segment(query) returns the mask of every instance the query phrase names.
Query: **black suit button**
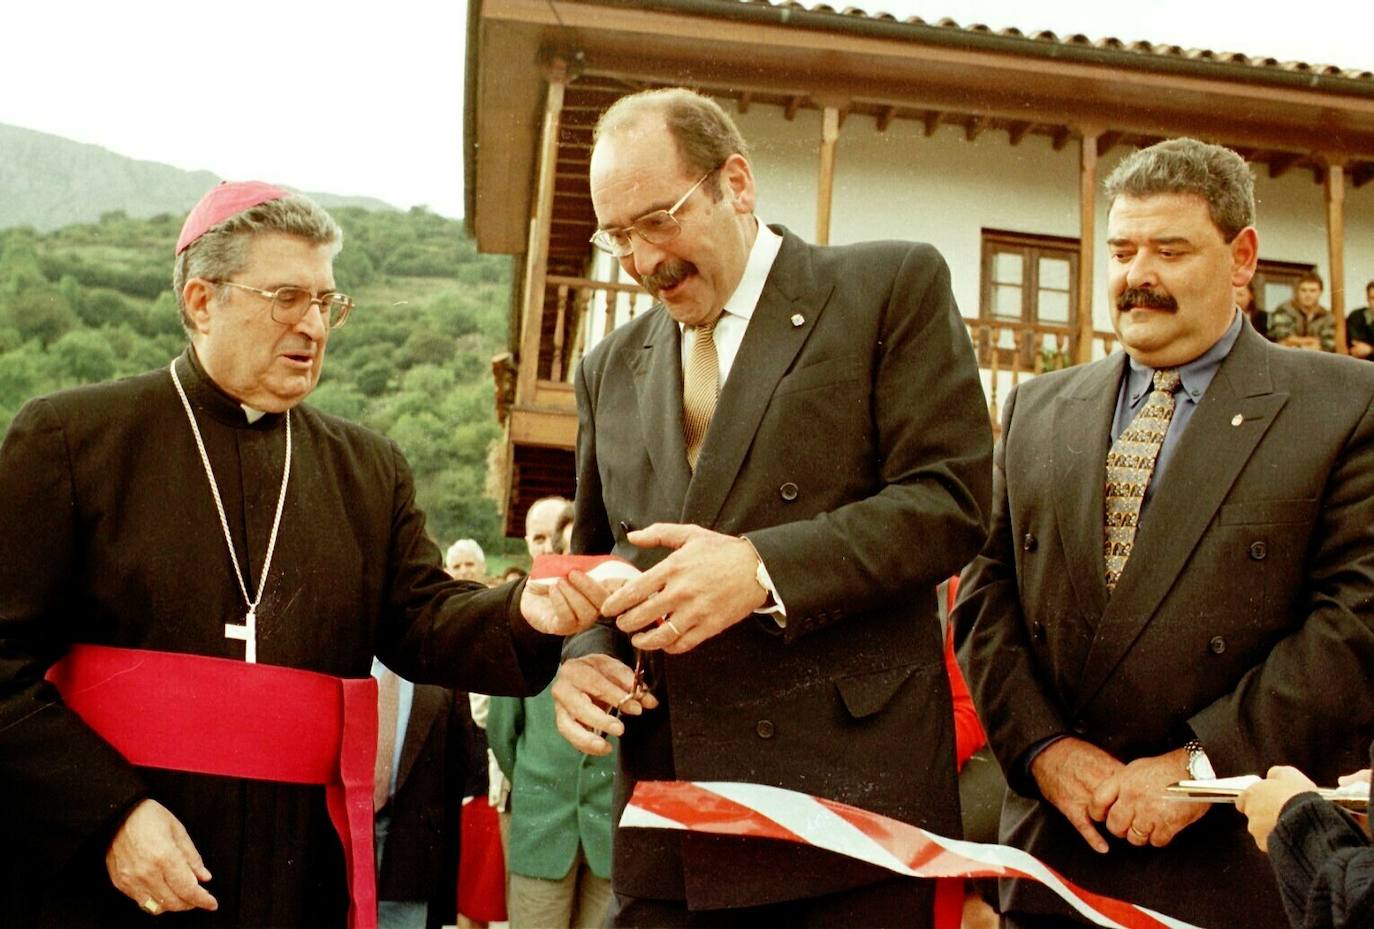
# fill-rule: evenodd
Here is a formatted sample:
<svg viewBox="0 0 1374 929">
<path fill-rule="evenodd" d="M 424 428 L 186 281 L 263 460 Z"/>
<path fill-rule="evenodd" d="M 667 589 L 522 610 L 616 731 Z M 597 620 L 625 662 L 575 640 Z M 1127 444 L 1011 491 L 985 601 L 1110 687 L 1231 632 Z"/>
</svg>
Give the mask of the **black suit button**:
<svg viewBox="0 0 1374 929">
<path fill-rule="evenodd" d="M 763 739 L 771 739 L 774 734 L 774 725 L 772 721 L 765 719 L 757 722 L 755 730 L 757 735 Z"/>
<path fill-rule="evenodd" d="M 789 481 L 782 484 L 779 489 L 780 496 L 785 501 L 790 502 L 795 500 L 798 495 L 798 486 L 794 483 Z"/>
<path fill-rule="evenodd" d="M 1032 552 L 1036 550 L 1037 544 L 1037 539 L 1032 533 L 1026 533 L 1023 539 L 1023 550 L 1026 552 Z"/>
<path fill-rule="evenodd" d="M 1264 560 L 1267 555 L 1267 543 L 1261 540 L 1252 542 L 1249 547 L 1249 555 L 1251 559 L 1258 561 Z"/>
<path fill-rule="evenodd" d="M 1032 635 L 1036 642 L 1043 642 L 1045 638 L 1045 630 L 1043 624 L 1037 621 L 1032 625 Z"/>
<path fill-rule="evenodd" d="M 1223 636 L 1216 636 L 1210 639 L 1208 647 L 1212 653 L 1219 655 L 1225 652 L 1226 648 L 1226 642 Z"/>
</svg>

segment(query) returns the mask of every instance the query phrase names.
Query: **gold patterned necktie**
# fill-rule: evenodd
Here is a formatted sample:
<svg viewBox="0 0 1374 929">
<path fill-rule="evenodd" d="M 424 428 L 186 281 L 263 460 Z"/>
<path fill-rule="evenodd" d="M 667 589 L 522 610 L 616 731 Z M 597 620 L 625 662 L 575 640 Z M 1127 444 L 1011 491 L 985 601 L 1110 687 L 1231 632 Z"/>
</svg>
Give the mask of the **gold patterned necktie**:
<svg viewBox="0 0 1374 929">
<path fill-rule="evenodd" d="M 394 752 L 397 735 L 397 716 L 399 701 L 399 676 L 384 666 L 378 678 L 378 743 L 374 769 L 374 812 L 382 809 L 389 801 Z"/>
<path fill-rule="evenodd" d="M 687 458 L 690 467 L 695 470 L 700 449 L 715 409 L 720 389 L 719 360 L 713 332 L 719 317 L 715 321 L 691 328 L 695 335 L 684 373 L 683 410 L 683 427 Z"/>
<path fill-rule="evenodd" d="M 1153 373 L 1153 389 L 1143 406 L 1113 444 L 1106 459 L 1105 517 L 1104 528 L 1105 581 L 1108 593 L 1113 591 L 1131 554 L 1145 494 L 1175 410 L 1175 394 L 1181 383 L 1178 369 L 1160 369 Z"/>
</svg>

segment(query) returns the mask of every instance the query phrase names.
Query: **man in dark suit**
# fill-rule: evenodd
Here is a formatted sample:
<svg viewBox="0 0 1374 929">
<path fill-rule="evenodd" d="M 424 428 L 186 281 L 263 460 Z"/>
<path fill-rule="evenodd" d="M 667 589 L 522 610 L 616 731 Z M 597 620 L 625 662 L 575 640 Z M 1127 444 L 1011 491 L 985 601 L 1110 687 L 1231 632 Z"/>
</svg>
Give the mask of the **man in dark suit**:
<svg viewBox="0 0 1374 929">
<path fill-rule="evenodd" d="M 591 192 L 600 228 L 594 240 L 661 302 L 589 351 L 576 376 L 580 420 L 574 550 L 615 553 L 646 570 L 603 605 L 618 621 L 569 640 L 555 693 L 561 731 L 584 752 L 608 752 L 600 731 L 621 735 L 615 813 L 641 778 L 754 781 L 833 798 L 954 835 L 959 829 L 950 692 L 943 666 L 934 586 L 972 557 L 984 538 L 990 479 L 990 435 L 970 342 L 950 292 L 947 266 L 929 246 L 890 242 L 820 249 L 754 218 L 755 186 L 744 140 L 719 105 L 690 91 L 672 89 L 629 96 L 607 111 L 598 127 L 591 165 Z M 930 911 L 931 887 L 795 845 L 619 828 L 613 838 L 617 925 L 868 925 L 906 923 Z M 634 648 L 642 651 L 652 694 L 634 699 Z M 608 711 L 618 706 L 631 717 L 627 726 Z"/>
<path fill-rule="evenodd" d="M 986 547 L 964 576 L 954 622 L 969 636 L 970 684 L 1009 784 L 1001 818 L 1001 840 L 1036 855 L 1076 882 L 1204 926 L 1286 927 L 1273 877 L 1233 809 L 1166 800 L 1163 788 L 1186 777 L 1264 772 L 1272 764 L 1293 764 L 1328 782 L 1358 765 L 1374 724 L 1374 691 L 1367 686 L 1374 658 L 1374 374 L 1348 358 L 1279 349 L 1257 336 L 1234 306 L 1232 288 L 1250 280 L 1258 255 L 1252 177 L 1239 155 L 1186 138 L 1162 143 L 1127 157 L 1106 182 L 1112 321 L 1126 352 L 1025 382 L 1008 401 L 996 462 L 992 531 Z M 1011 880 L 1001 890 L 1009 926 L 1060 926 L 1072 921 L 1047 891 Z"/>
<path fill-rule="evenodd" d="M 474 746 L 466 692 L 430 685 L 411 685 L 411 694 L 387 803 L 378 810 L 378 897 L 380 904 L 379 926 L 437 927 L 455 923 L 461 828 L 460 817 L 463 797 L 475 773 L 485 782 L 486 752 Z"/>
</svg>

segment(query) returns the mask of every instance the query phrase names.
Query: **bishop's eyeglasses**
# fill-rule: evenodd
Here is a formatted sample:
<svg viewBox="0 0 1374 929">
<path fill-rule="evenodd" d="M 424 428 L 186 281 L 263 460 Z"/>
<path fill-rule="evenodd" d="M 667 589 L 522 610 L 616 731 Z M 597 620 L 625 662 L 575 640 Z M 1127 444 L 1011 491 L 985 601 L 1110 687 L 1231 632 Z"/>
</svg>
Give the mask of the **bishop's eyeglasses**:
<svg viewBox="0 0 1374 929">
<path fill-rule="evenodd" d="M 306 289 L 289 285 L 272 290 L 265 290 L 229 280 L 217 280 L 210 283 L 226 285 L 250 292 L 271 301 L 270 315 L 273 320 L 284 325 L 295 325 L 307 314 L 312 306 L 319 305 L 328 329 L 336 329 L 344 325 L 354 305 L 353 299 L 343 293 L 329 292 L 316 296 Z"/>
</svg>

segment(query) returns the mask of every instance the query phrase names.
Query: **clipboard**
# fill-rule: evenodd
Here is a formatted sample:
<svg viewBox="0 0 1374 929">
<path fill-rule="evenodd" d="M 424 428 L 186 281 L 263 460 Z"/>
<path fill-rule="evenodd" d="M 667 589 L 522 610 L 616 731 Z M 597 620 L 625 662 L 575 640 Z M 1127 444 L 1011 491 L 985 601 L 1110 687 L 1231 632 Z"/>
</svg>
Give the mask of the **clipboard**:
<svg viewBox="0 0 1374 929">
<path fill-rule="evenodd" d="M 1257 775 L 1243 775 L 1234 777 L 1198 780 L 1185 780 L 1169 786 L 1164 791 L 1169 799 L 1184 802 L 1222 804 L 1234 804 L 1238 796 L 1247 788 L 1264 779 Z M 1318 788 L 1314 791 L 1320 796 L 1352 812 L 1366 814 L 1369 806 L 1369 783 L 1358 782 L 1335 788 Z"/>
</svg>

